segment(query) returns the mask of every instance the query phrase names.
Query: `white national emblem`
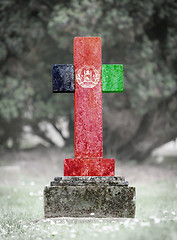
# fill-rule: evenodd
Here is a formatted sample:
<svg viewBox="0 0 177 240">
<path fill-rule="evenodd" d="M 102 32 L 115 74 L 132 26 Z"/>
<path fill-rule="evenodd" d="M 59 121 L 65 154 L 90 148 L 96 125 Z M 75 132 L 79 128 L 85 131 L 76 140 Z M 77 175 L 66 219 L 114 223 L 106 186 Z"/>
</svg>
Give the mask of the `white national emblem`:
<svg viewBox="0 0 177 240">
<path fill-rule="evenodd" d="M 78 70 L 77 69 L 76 76 L 76 80 L 78 84 L 84 88 L 92 88 L 97 85 L 100 79 L 100 75 L 98 70 L 97 70 L 92 66 L 84 66 L 84 67 Z"/>
</svg>

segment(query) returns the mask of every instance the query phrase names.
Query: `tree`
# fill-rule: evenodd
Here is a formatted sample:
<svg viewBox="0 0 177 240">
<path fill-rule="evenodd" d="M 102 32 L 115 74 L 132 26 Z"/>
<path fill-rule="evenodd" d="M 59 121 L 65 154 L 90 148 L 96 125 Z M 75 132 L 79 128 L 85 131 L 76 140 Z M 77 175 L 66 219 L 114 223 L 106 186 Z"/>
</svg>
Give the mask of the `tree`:
<svg viewBox="0 0 177 240">
<path fill-rule="evenodd" d="M 18 146 L 18 142 L 22 131 L 22 126 L 26 124 L 32 126 L 33 130 L 44 137 L 46 137 L 39 128 L 39 122 L 45 120 L 51 122 L 61 134 L 61 129 L 57 128 L 56 123 L 59 115 L 69 119 L 71 138 L 73 138 L 73 96 L 60 94 L 56 95 L 51 93 L 51 69 L 53 63 L 72 63 L 72 44 L 74 36 L 102 36 L 103 63 L 124 63 L 124 94 L 104 94 L 103 99 L 104 149 L 107 154 L 111 152 L 117 155 L 119 159 L 134 159 L 141 160 L 148 156 L 152 149 L 176 137 L 177 131 L 176 119 L 177 115 L 177 78 L 176 61 L 177 57 L 176 38 L 177 5 L 175 1 L 157 0 L 143 2 L 139 0 L 135 2 L 128 0 L 121 1 L 109 0 L 89 0 L 57 1 L 29 0 L 25 2 L 21 0 L 17 1 L 14 0 L 0 3 L 0 45 L 1 83 L 0 94 L 1 98 L 0 107 L 0 140 L 4 146 L 10 135 L 14 140 L 14 146 Z"/>
</svg>

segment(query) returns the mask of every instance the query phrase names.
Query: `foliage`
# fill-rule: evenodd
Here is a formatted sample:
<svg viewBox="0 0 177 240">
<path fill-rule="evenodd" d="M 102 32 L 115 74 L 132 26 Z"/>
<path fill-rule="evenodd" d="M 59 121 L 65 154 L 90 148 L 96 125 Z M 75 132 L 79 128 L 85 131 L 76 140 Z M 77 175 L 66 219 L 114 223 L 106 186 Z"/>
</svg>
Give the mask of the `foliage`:
<svg viewBox="0 0 177 240">
<path fill-rule="evenodd" d="M 176 67 L 177 49 L 176 23 L 177 19 L 177 1 L 156 0 L 150 1 L 136 1 L 126 0 L 122 1 L 108 0 L 98 0 L 48 1 L 38 0 L 18 1 L 13 0 L 0 2 L 0 62 L 1 66 L 0 81 L 0 142 L 4 147 L 9 137 L 13 138 L 16 147 L 24 124 L 29 124 L 37 131 L 39 122 L 43 120 L 50 121 L 55 127 L 58 116 L 66 116 L 70 121 L 70 133 L 73 133 L 73 96 L 67 95 L 56 95 L 51 93 L 51 73 L 52 65 L 56 63 L 72 63 L 73 41 L 74 36 L 102 36 L 103 63 L 124 63 L 124 69 L 125 91 L 122 95 L 104 94 L 104 107 L 105 151 L 111 147 L 112 151 L 119 152 L 121 148 L 125 150 L 130 141 L 137 141 L 136 133 L 149 113 L 155 118 L 154 113 L 160 109 L 159 104 L 165 105 L 166 101 L 171 98 L 162 111 L 169 114 L 165 118 L 169 125 L 173 127 L 175 134 L 169 133 L 168 139 L 164 136 L 168 134 L 161 135 L 161 142 L 158 137 L 152 146 L 142 151 L 147 152 L 154 147 L 175 137 L 177 132 L 174 121 L 177 107 L 175 102 L 177 75 Z M 128 117 L 125 112 L 128 108 L 130 118 L 134 127 L 134 132 L 129 123 L 125 124 L 118 121 L 112 122 L 112 115 L 116 114 L 119 119 Z M 128 157 L 138 157 L 135 150 Z M 112 144 L 118 139 L 120 144 Z M 15 127 L 19 131 L 12 131 Z M 165 128 L 163 123 L 160 127 Z M 145 133 L 143 139 L 147 138 Z M 112 138 L 107 135 L 111 134 Z"/>
</svg>

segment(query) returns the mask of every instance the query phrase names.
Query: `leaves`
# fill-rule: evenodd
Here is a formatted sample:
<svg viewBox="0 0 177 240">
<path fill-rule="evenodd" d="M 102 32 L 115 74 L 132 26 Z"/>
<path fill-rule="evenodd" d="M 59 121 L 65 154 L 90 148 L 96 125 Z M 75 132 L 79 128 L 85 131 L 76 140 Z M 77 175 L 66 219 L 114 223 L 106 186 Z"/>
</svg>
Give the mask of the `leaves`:
<svg viewBox="0 0 177 240">
<path fill-rule="evenodd" d="M 19 1 L 12 0 L 10 1 L 1 1 L 0 6 L 0 62 L 1 66 L 0 85 L 0 117 L 2 121 L 0 128 L 4 130 L 4 136 L 11 134 L 3 124 L 7 121 L 13 126 L 14 120 L 20 118 L 22 126 L 30 116 L 31 124 L 37 125 L 39 121 L 49 119 L 54 123 L 59 115 L 67 117 L 73 115 L 73 96 L 69 95 L 52 94 L 51 73 L 52 64 L 63 63 L 73 63 L 73 38 L 76 36 L 102 36 L 103 64 L 119 63 L 124 65 L 124 86 L 125 92 L 120 97 L 117 95 L 109 95 L 104 96 L 105 104 L 116 112 L 123 110 L 125 106 L 139 117 L 143 116 L 153 108 L 157 107 L 159 103 L 171 95 L 176 87 L 177 77 L 176 65 L 177 51 L 177 38 L 176 34 L 177 10 L 177 6 L 175 1 L 156 0 L 143 2 L 139 0 L 134 2 L 130 0 L 118 1 L 108 0 L 100 1 L 93 0 L 54 1 L 39 1 L 35 0 Z M 106 130 L 110 128 L 107 120 Z"/>
</svg>

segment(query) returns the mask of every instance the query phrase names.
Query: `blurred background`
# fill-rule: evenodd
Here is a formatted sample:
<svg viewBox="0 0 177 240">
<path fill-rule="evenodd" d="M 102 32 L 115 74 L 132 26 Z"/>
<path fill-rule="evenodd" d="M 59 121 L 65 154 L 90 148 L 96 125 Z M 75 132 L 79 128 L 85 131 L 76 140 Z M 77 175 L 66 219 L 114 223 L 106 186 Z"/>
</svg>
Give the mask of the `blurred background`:
<svg viewBox="0 0 177 240">
<path fill-rule="evenodd" d="M 158 0 L 146 1 L 138 0 L 134 1 L 128 0 L 117 1 L 113 0 L 75 0 L 71 1 L 61 0 L 1 0 L 0 5 L 0 151 L 2 155 L 27 150 L 36 148 L 44 150 L 56 148 L 58 152 L 64 151 L 74 153 L 74 94 L 52 94 L 52 64 L 73 64 L 73 37 L 78 36 L 100 36 L 102 40 L 102 60 L 104 64 L 115 64 L 122 63 L 124 67 L 124 93 L 103 94 L 104 155 L 121 160 L 133 160 L 137 162 L 141 162 L 148 158 L 155 156 L 156 160 L 160 162 L 171 153 L 172 158 L 177 159 L 177 149 L 175 141 L 177 134 L 177 38 L 176 30 L 177 22 L 177 2 L 173 0 Z M 152 151 L 166 143 L 169 143 L 163 148 Z"/>
<path fill-rule="evenodd" d="M 171 0 L 70 0 L 0 0 L 0 207 L 0 236 L 4 239 L 52 239 L 83 239 L 101 239 L 117 239 L 117 235 L 122 239 L 141 239 L 172 239 L 176 239 L 177 233 L 177 210 L 176 206 L 177 192 L 177 57 L 177 0 Z M 52 94 L 52 64 L 73 64 L 73 40 L 75 36 L 98 36 L 102 38 L 102 64 L 124 64 L 124 93 L 103 93 L 103 108 L 104 158 L 116 158 L 116 175 L 125 177 L 137 190 L 136 207 L 136 221 L 131 225 L 126 221 L 124 227 L 120 224 L 110 222 L 111 228 L 106 222 L 104 226 L 98 224 L 93 225 L 87 224 L 68 224 L 57 226 L 52 221 L 50 226 L 38 223 L 38 219 L 43 219 L 43 190 L 45 185 L 50 183 L 54 177 L 63 175 L 63 159 L 74 157 L 74 94 Z"/>
</svg>

